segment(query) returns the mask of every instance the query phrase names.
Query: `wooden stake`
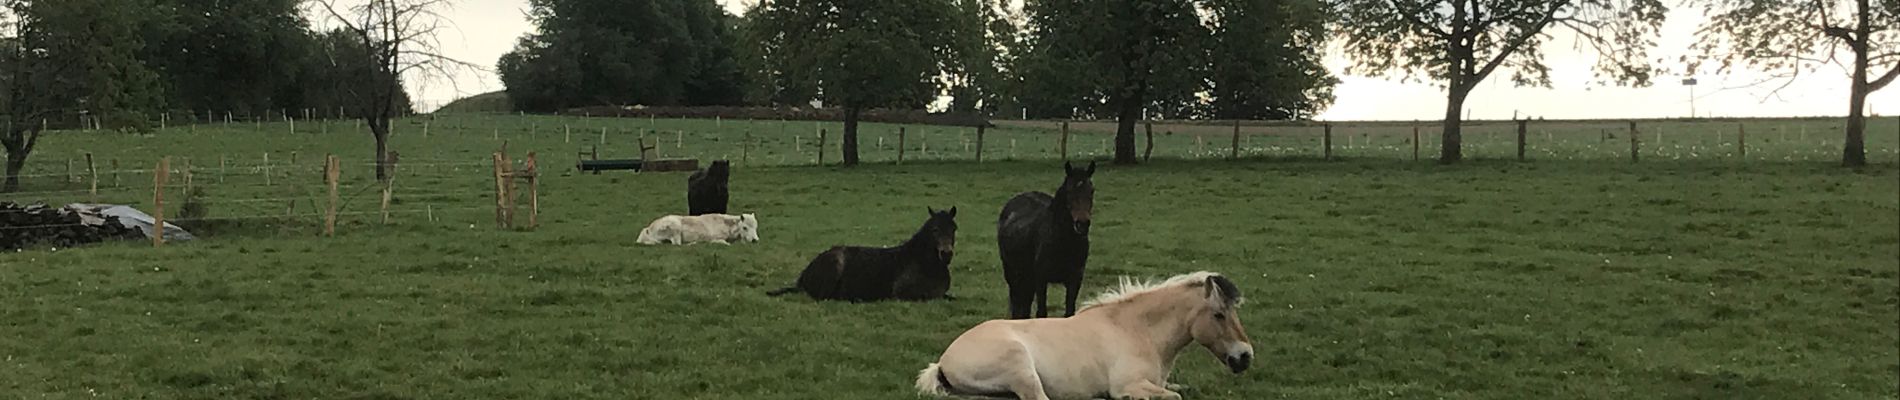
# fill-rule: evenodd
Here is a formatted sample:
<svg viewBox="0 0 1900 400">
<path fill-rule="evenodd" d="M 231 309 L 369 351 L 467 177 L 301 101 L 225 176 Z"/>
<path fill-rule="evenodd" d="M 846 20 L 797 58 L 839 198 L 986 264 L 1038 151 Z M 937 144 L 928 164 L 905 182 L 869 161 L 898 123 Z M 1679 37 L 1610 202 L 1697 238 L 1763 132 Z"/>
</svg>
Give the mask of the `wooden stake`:
<svg viewBox="0 0 1900 400">
<path fill-rule="evenodd" d="M 506 187 L 503 174 L 503 166 L 505 162 L 503 153 L 499 152 L 492 153 L 493 161 L 493 174 L 495 181 L 495 217 L 497 226 L 504 229 L 508 226 L 506 224 L 505 205 Z"/>
<path fill-rule="evenodd" d="M 1745 126 L 1740 123 L 1737 124 L 1738 130 L 1738 143 L 1737 141 L 1738 156 L 1745 159 L 1747 150 Z"/>
<path fill-rule="evenodd" d="M 225 180 L 227 161 L 225 154 L 220 154 L 219 171 L 218 179 L 218 183 L 223 184 Z"/>
<path fill-rule="evenodd" d="M 602 127 L 598 143 L 605 146 L 606 143 L 608 128 Z M 641 144 L 644 145 L 644 143 Z"/>
<path fill-rule="evenodd" d="M 340 160 L 335 155 L 326 155 L 326 172 L 325 177 L 329 195 L 325 215 L 324 236 L 333 236 L 337 215 L 337 211 L 339 199 L 338 194 L 338 186 L 340 178 Z"/>
<path fill-rule="evenodd" d="M 1235 120 L 1233 126 L 1233 130 L 1231 150 L 1230 159 L 1237 160 L 1239 155 L 1240 147 L 1240 138 L 1241 124 L 1239 120 Z"/>
<path fill-rule="evenodd" d="M 984 145 L 986 128 L 982 125 L 978 125 L 976 131 L 976 147 L 975 158 L 976 162 L 981 163 L 983 160 Z"/>
<path fill-rule="evenodd" d="M 565 125 L 563 129 L 564 135 L 564 143 L 571 143 L 571 126 Z"/>
<path fill-rule="evenodd" d="M 1153 126 L 1152 122 L 1144 122 L 1144 128 L 1146 140 L 1146 147 L 1143 154 L 1143 162 L 1147 162 L 1151 160 L 1152 153 L 1154 146 Z"/>
<path fill-rule="evenodd" d="M 1516 133 L 1517 155 L 1517 161 L 1524 161 L 1526 158 L 1526 137 L 1528 120 L 1517 120 L 1516 123 L 1517 129 Z"/>
<path fill-rule="evenodd" d="M 1059 141 L 1059 151 L 1061 160 L 1068 161 L 1068 154 L 1067 150 L 1068 146 L 1070 130 L 1069 129 L 1069 122 L 1064 121 L 1061 126 L 1061 135 Z"/>
<path fill-rule="evenodd" d="M 90 178 L 90 201 L 94 203 L 98 203 L 98 176 L 92 154 L 88 152 L 89 153 L 85 153 L 85 157 L 87 168 Z"/>
<path fill-rule="evenodd" d="M 744 132 L 744 138 L 742 142 L 742 155 L 741 164 L 747 164 L 749 161 L 749 149 L 751 142 L 752 144 L 751 128 L 747 127 Z"/>
<path fill-rule="evenodd" d="M 154 189 L 153 193 L 154 205 L 154 224 L 152 233 L 154 246 L 158 247 L 164 244 L 165 211 L 163 193 L 168 179 L 169 157 L 161 157 L 154 169 Z"/>
<path fill-rule="evenodd" d="M 1419 160 L 1420 156 L 1420 130 L 1418 126 L 1414 124 L 1412 139 L 1413 155 L 1412 159 L 1415 161 Z"/>
<path fill-rule="evenodd" d="M 528 229 L 532 230 L 538 227 L 538 168 L 535 152 L 530 151 L 527 156 L 524 166 L 523 175 L 528 181 L 530 192 L 529 194 L 530 212 L 528 224 Z"/>
<path fill-rule="evenodd" d="M 1329 162 L 1332 158 L 1332 127 L 1330 124 L 1326 124 L 1322 127 L 1324 128 L 1323 145 L 1323 160 L 1328 160 Z"/>
<path fill-rule="evenodd" d="M 116 159 L 112 159 L 110 163 L 112 171 L 113 183 L 113 187 L 123 187 L 120 183 L 119 176 L 119 165 Z"/>
<path fill-rule="evenodd" d="M 1640 158 L 1639 155 L 1639 132 L 1635 121 L 1628 121 L 1629 132 L 1630 154 L 1631 162 L 1638 162 Z"/>
<path fill-rule="evenodd" d="M 393 191 L 393 182 L 395 178 L 396 164 L 391 162 L 388 179 L 384 179 L 380 205 L 381 217 L 382 223 L 386 225 L 390 223 L 389 212 L 389 207 L 392 199 Z"/>
<path fill-rule="evenodd" d="M 902 164 L 905 158 L 907 135 L 907 131 L 906 127 L 899 127 L 898 138 L 898 146 L 897 163 Z"/>
<path fill-rule="evenodd" d="M 827 133 L 827 129 L 820 129 L 819 131 L 817 147 L 817 158 L 816 156 L 817 165 L 824 166 L 824 159 Z"/>
<path fill-rule="evenodd" d="M 268 152 L 263 153 L 263 173 L 266 182 L 266 186 L 271 186 L 272 182 L 271 165 Z"/>
</svg>

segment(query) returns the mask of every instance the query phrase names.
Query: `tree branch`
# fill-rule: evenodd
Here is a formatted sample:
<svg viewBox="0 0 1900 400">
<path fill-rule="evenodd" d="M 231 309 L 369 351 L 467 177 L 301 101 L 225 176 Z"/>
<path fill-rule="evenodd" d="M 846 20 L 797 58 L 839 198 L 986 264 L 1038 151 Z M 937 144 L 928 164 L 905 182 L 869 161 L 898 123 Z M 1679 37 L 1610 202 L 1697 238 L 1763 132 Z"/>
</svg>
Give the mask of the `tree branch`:
<svg viewBox="0 0 1900 400">
<path fill-rule="evenodd" d="M 1533 37 L 1540 34 L 1548 25 L 1556 19 L 1556 13 L 1570 4 L 1568 0 L 1554 2 L 1550 9 L 1545 12 L 1541 19 L 1530 27 L 1524 30 L 1520 36 L 1510 39 L 1498 53 L 1473 75 L 1467 85 L 1474 85 L 1496 70 L 1505 60 Z"/>
<path fill-rule="evenodd" d="M 1894 81 L 1897 75 L 1900 75 L 1900 64 L 1888 70 L 1878 78 L 1868 82 L 1867 91 L 1870 93 L 1881 89 Z"/>
<path fill-rule="evenodd" d="M 1398 2 L 1398 0 L 1388 0 L 1388 2 L 1400 16 L 1415 27 L 1440 38 L 1448 38 L 1450 34 L 1436 25 L 1427 23 L 1417 16 L 1413 10 L 1405 10 Z"/>
</svg>

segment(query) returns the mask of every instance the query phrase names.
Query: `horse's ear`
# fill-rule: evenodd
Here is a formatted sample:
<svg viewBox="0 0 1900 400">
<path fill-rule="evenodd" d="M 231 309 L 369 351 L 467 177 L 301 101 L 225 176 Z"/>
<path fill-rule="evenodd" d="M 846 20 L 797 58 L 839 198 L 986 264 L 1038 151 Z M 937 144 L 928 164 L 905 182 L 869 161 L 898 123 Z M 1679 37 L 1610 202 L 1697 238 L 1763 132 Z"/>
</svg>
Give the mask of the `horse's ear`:
<svg viewBox="0 0 1900 400">
<path fill-rule="evenodd" d="M 1075 175 L 1076 170 L 1069 161 L 1065 161 L 1063 165 L 1065 171 L 1065 175 Z"/>
<path fill-rule="evenodd" d="M 938 211 L 932 207 L 928 206 L 926 207 L 928 215 L 932 215 L 933 216 L 938 214 Z"/>
<path fill-rule="evenodd" d="M 1096 169 L 1096 161 L 1091 161 L 1086 171 L 1085 175 L 1092 176 Z"/>
<path fill-rule="evenodd" d="M 954 206 L 948 210 L 948 216 L 952 218 L 954 218 L 957 214 L 957 208 L 958 207 Z"/>
</svg>

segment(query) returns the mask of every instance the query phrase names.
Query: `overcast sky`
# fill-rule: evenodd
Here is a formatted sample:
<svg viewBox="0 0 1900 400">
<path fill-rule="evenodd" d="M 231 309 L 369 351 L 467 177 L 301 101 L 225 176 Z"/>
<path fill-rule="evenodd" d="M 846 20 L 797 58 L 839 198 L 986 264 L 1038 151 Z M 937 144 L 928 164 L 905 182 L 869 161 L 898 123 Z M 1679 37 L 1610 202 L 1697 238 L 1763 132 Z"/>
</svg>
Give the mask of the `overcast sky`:
<svg viewBox="0 0 1900 400">
<path fill-rule="evenodd" d="M 1516 88 L 1508 82 L 1508 72 L 1500 70 L 1480 86 L 1466 105 L 1473 117 L 1483 119 L 1506 119 L 1515 113 L 1548 118 L 1633 118 L 1678 117 L 1690 115 L 1692 89 L 1681 84 L 1682 75 L 1658 77 L 1655 85 L 1647 88 L 1626 88 L 1597 85 L 1588 68 L 1593 59 L 1565 36 L 1559 36 L 1546 45 L 1547 62 L 1552 68 L 1553 88 Z M 445 53 L 455 58 L 490 67 L 491 71 L 464 74 L 450 82 L 439 79 L 420 83 L 419 105 L 427 110 L 459 97 L 503 89 L 491 69 L 500 56 L 510 50 L 519 37 L 535 28 L 524 15 L 528 0 L 461 0 L 447 13 L 456 27 L 441 37 Z M 1847 80 L 1844 70 L 1832 66 L 1798 80 L 1775 95 L 1769 94 L 1778 84 L 1750 85 L 1765 78 L 1761 73 L 1747 71 L 1720 76 L 1705 71 L 1694 90 L 1696 116 L 1838 116 L 1846 114 Z M 1433 120 L 1443 115 L 1445 96 L 1441 90 L 1427 83 L 1406 83 L 1401 80 L 1347 75 L 1342 71 L 1347 62 L 1335 54 L 1327 55 L 1327 65 L 1344 81 L 1335 89 L 1336 103 L 1319 117 L 1330 120 Z M 1672 12 L 1652 57 L 1673 62 L 1694 39 L 1693 33 L 1702 18 L 1699 11 L 1682 9 Z M 1900 114 L 1900 89 L 1890 89 L 1871 96 L 1871 110 L 1880 115 Z M 717 0 L 737 14 L 746 0 Z"/>
</svg>

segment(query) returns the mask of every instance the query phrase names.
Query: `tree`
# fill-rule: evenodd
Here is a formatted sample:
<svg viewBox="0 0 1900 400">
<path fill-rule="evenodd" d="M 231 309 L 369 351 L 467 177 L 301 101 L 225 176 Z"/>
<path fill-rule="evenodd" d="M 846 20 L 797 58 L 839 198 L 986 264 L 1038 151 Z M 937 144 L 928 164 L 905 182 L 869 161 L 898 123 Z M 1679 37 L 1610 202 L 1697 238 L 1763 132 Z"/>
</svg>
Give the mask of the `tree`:
<svg viewBox="0 0 1900 400">
<path fill-rule="evenodd" d="M 1865 109 L 1868 95 L 1884 88 L 1900 75 L 1900 2 L 1888 0 L 1870 4 L 1869 0 L 1772 1 L 1761 0 L 1698 0 L 1709 19 L 1698 31 L 1698 57 L 1691 61 L 1692 66 L 1708 59 L 1719 62 L 1718 72 L 1728 72 L 1738 65 L 1776 72 L 1776 78 L 1789 80 L 1828 64 L 1840 64 L 1843 51 L 1849 56 L 1850 97 L 1842 159 L 1843 166 L 1858 167 L 1866 164 L 1864 132 L 1866 128 Z"/>
<path fill-rule="evenodd" d="M 1151 107 L 1162 108 L 1162 112 L 1185 113 L 1200 90 L 1206 67 L 1204 45 L 1208 31 L 1198 16 L 1194 0 L 1030 0 L 1024 5 L 1030 21 L 1021 73 L 1024 86 L 1020 95 L 1030 114 L 1072 116 L 1071 109 L 1114 116 L 1118 123 L 1115 139 L 1115 164 L 1137 163 L 1134 134 L 1136 125 L 1144 118 L 1144 111 Z"/>
<path fill-rule="evenodd" d="M 322 8 L 360 48 L 366 50 L 361 54 L 340 54 L 352 58 L 337 60 L 342 64 L 368 66 L 360 85 L 350 87 L 350 94 L 359 100 L 358 113 L 365 121 L 375 141 L 376 177 L 380 181 L 389 179 L 389 155 L 387 144 L 393 117 L 405 111 L 397 108 L 403 93 L 402 76 L 408 73 L 450 75 L 452 69 L 479 69 L 473 65 L 441 55 L 435 35 L 442 26 L 443 17 L 435 10 L 446 5 L 452 0 L 365 0 L 360 4 L 340 8 L 337 0 L 317 0 Z"/>
<path fill-rule="evenodd" d="M 1209 44 L 1209 98 L 1203 116 L 1218 119 L 1308 119 L 1325 109 L 1333 101 L 1332 88 L 1338 82 L 1321 63 L 1321 51 L 1326 46 L 1325 5 L 1317 0 L 1207 0 L 1211 30 Z"/>
<path fill-rule="evenodd" d="M 887 107 L 920 108 L 938 93 L 938 81 L 948 58 L 953 10 L 947 0 L 777 0 L 762 2 L 751 12 L 748 33 L 761 43 L 766 65 L 780 89 L 776 98 L 795 104 L 815 97 L 844 108 L 844 130 L 841 143 L 844 165 L 858 165 L 857 138 L 860 113 L 867 108 Z"/>
<path fill-rule="evenodd" d="M 302 60 L 312 49 L 312 34 L 300 12 L 301 0 L 262 0 L 240 1 L 212 0 L 154 0 L 156 7 L 148 9 L 155 22 L 144 36 L 151 42 L 140 51 L 139 59 L 160 75 L 169 107 L 197 110 L 213 109 L 254 111 L 304 107 L 297 99 L 285 95 L 303 70 Z"/>
<path fill-rule="evenodd" d="M 712 0 L 659 0 L 632 7 L 620 0 L 532 0 L 529 16 L 538 26 L 538 32 L 522 37 L 514 51 L 504 56 L 498 69 L 518 110 L 553 111 L 581 105 L 730 105 L 742 102 L 743 76 L 730 48 L 734 28 L 729 15 Z"/>
<path fill-rule="evenodd" d="M 136 60 L 135 55 L 144 44 L 138 31 L 146 21 L 140 12 L 145 6 L 126 3 L 133 0 L 5 0 L 0 2 L 11 17 L 5 37 L 0 37 L 0 108 L 7 113 L 4 131 L 0 131 L 0 141 L 7 153 L 5 183 L 0 185 L 0 192 L 18 191 L 19 174 L 42 136 L 42 129 L 57 120 L 65 124 L 81 112 L 93 115 L 130 113 L 134 119 L 143 118 L 141 112 L 156 109 L 161 102 L 156 75 Z"/>
<path fill-rule="evenodd" d="M 1345 52 L 1353 64 L 1348 70 L 1351 74 L 1425 76 L 1446 88 L 1448 99 L 1445 112 L 1440 163 L 1454 163 L 1462 160 L 1461 131 L 1463 103 L 1477 85 L 1503 66 L 1513 70 L 1512 81 L 1517 85 L 1550 86 L 1549 69 L 1543 62 L 1542 46 L 1554 27 L 1575 35 L 1580 43 L 1598 55 L 1593 71 L 1620 84 L 1644 86 L 1657 71 L 1645 59 L 1667 11 L 1661 0 L 1334 0 L 1337 30 L 1345 40 Z"/>
<path fill-rule="evenodd" d="M 955 11 L 952 17 L 950 54 L 944 67 L 947 76 L 945 84 L 950 101 L 947 111 L 958 112 L 992 113 L 1000 110 L 1008 83 L 1007 73 L 1013 57 L 1008 46 L 1015 42 L 1017 28 L 1004 18 L 1008 5 L 1005 0 L 953 0 Z"/>
</svg>

